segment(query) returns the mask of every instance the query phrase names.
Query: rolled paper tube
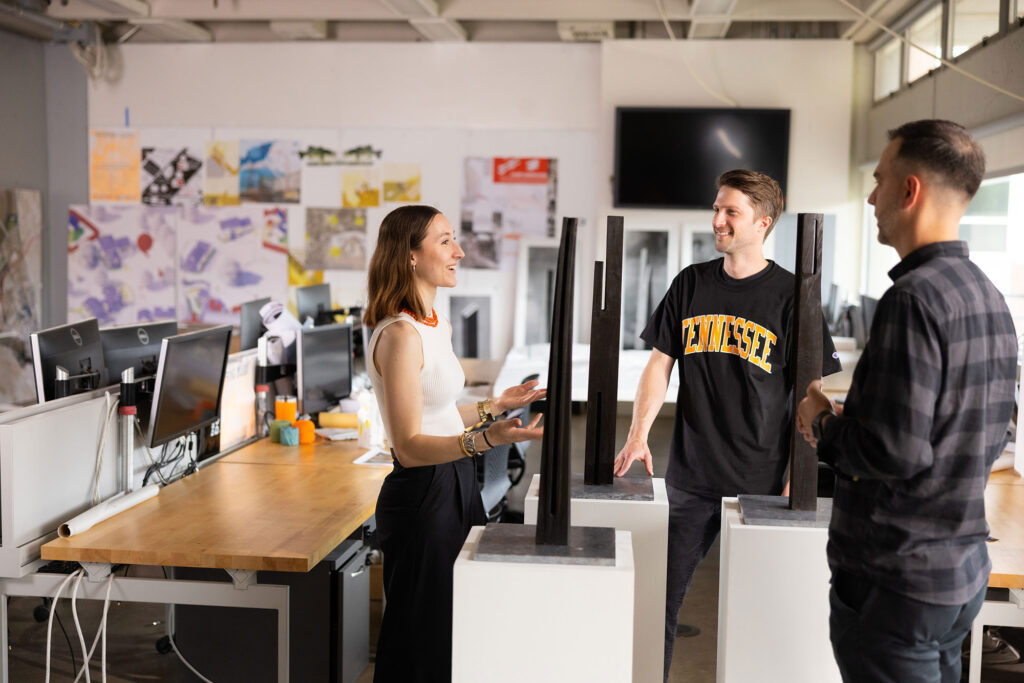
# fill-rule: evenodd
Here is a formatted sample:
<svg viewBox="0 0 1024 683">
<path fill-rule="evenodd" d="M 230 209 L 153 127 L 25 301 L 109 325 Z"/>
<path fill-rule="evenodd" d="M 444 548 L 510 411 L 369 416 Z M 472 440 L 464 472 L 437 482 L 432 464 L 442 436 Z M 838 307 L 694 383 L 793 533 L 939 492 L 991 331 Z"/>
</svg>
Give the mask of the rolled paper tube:
<svg viewBox="0 0 1024 683">
<path fill-rule="evenodd" d="M 295 446 L 299 444 L 299 429 L 291 426 L 283 426 L 280 430 L 280 444 L 288 446 Z"/>
<path fill-rule="evenodd" d="M 154 483 L 125 495 L 104 501 L 59 526 L 58 535 L 64 539 L 84 531 L 118 513 L 157 495 L 160 487 Z"/>
<path fill-rule="evenodd" d="M 286 420 L 290 423 L 296 419 L 297 415 L 297 402 L 294 396 L 278 396 L 275 400 L 275 419 L 280 420 Z"/>
<path fill-rule="evenodd" d="M 330 428 L 353 429 L 358 428 L 358 418 L 356 414 L 348 413 L 333 413 L 321 412 L 319 415 L 319 422 L 321 427 L 326 428 Z"/>
<path fill-rule="evenodd" d="M 309 444 L 314 442 L 316 437 L 315 432 L 315 426 L 311 420 L 298 420 L 292 423 L 292 426 L 297 428 L 299 431 L 299 444 Z"/>
<path fill-rule="evenodd" d="M 280 443 L 280 432 L 282 428 L 291 426 L 291 422 L 287 420 L 273 420 L 270 424 L 270 438 L 272 443 Z"/>
</svg>

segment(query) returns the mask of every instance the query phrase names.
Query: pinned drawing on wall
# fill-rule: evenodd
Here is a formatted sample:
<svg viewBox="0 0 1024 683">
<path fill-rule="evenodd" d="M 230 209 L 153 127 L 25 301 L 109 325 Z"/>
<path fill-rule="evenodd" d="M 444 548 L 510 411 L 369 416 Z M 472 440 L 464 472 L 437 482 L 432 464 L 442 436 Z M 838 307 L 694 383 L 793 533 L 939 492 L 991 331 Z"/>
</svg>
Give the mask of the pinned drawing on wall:
<svg viewBox="0 0 1024 683">
<path fill-rule="evenodd" d="M 187 323 L 238 324 L 241 303 L 263 296 L 282 301 L 287 297 L 287 254 L 276 245 L 266 246 L 265 239 L 269 209 L 249 206 L 233 207 L 205 207 L 195 206 L 185 210 L 178 228 L 177 243 L 178 287 L 177 316 L 179 321 Z"/>
<path fill-rule="evenodd" d="M 35 398 L 31 356 L 28 344 L 28 335 L 40 328 L 41 282 L 41 197 L 39 191 L 26 189 L 0 189 L 0 375 L 5 379 L 0 384 L 0 404 L 17 404 L 33 402 Z"/>
<path fill-rule="evenodd" d="M 380 196 L 381 192 L 380 173 L 377 168 L 367 167 L 355 167 L 342 170 L 342 206 L 346 208 L 370 208 L 380 206 Z"/>
<path fill-rule="evenodd" d="M 287 254 L 288 250 L 288 212 L 286 208 L 280 207 L 263 208 L 262 225 L 262 243 L 265 248 Z"/>
<path fill-rule="evenodd" d="M 138 203 L 140 199 L 140 153 L 139 136 L 137 132 L 125 130 L 114 131 L 92 130 L 90 134 L 89 202 L 113 202 Z"/>
<path fill-rule="evenodd" d="M 239 189 L 241 199 L 252 202 L 275 203 L 300 203 L 301 177 L 302 162 L 299 155 L 300 145 L 295 141 L 267 140 L 244 140 L 240 142 Z"/>
<path fill-rule="evenodd" d="M 706 231 L 695 231 L 690 234 L 690 252 L 688 264 L 692 264 L 703 263 L 721 257 L 721 254 L 716 250 L 714 232 L 710 230 Z"/>
<path fill-rule="evenodd" d="M 622 349 L 647 349 L 652 348 L 638 336 L 645 328 L 652 313 L 663 297 L 678 269 L 675 258 L 678 254 L 678 230 L 660 229 L 625 229 L 622 280 Z"/>
<path fill-rule="evenodd" d="M 403 163 L 399 164 L 382 164 L 381 172 L 384 201 L 393 202 L 421 202 L 421 187 L 422 181 L 420 165 L 412 163 Z"/>
<path fill-rule="evenodd" d="M 553 304 L 555 277 L 558 260 L 559 240 L 551 238 L 524 237 L 519 242 L 518 271 L 516 281 L 515 312 L 513 345 L 519 347 L 550 342 L 550 329 Z"/>
<path fill-rule="evenodd" d="M 523 236 L 556 237 L 555 225 L 557 182 L 557 160 L 550 158 L 495 158 L 471 157 L 465 159 L 460 224 L 460 237 L 466 256 L 462 263 L 463 267 L 507 270 L 515 268 L 518 254 L 518 239 Z"/>
<path fill-rule="evenodd" d="M 220 140 L 207 142 L 206 149 L 205 169 L 203 191 L 203 203 L 208 206 L 217 206 L 236 205 L 240 204 L 239 189 L 239 143 L 235 140 Z"/>
<path fill-rule="evenodd" d="M 367 268 L 367 218 L 365 209 L 308 208 L 306 212 L 305 239 L 305 268 L 314 270 L 327 269 L 360 270 Z"/>
<path fill-rule="evenodd" d="M 92 317 L 98 318 L 101 325 L 122 324 L 171 318 L 175 317 L 175 236 L 179 211 L 176 207 L 114 206 L 73 206 L 69 212 L 68 257 L 68 319 L 72 321 Z"/>
<path fill-rule="evenodd" d="M 155 147 L 143 147 L 141 153 L 141 199 L 144 204 L 155 205 L 169 205 L 192 201 L 199 201 L 202 195 L 201 176 L 202 159 L 198 153 L 187 148 Z"/>
</svg>

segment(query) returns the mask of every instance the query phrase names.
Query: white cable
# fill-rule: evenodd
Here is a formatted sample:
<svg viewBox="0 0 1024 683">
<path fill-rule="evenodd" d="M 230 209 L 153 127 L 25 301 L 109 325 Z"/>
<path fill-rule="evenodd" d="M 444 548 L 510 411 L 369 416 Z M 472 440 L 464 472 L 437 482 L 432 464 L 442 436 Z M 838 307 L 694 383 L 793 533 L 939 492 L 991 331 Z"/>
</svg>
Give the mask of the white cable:
<svg viewBox="0 0 1024 683">
<path fill-rule="evenodd" d="M 72 593 L 71 600 L 72 614 L 84 660 L 83 667 L 85 671 L 86 683 L 91 683 L 91 680 L 88 668 L 89 662 L 89 657 L 85 643 L 84 635 L 77 612 L 77 593 L 81 584 L 84 575 L 84 571 L 77 576 Z"/>
<path fill-rule="evenodd" d="M 176 646 L 173 636 L 170 632 L 168 623 L 167 636 L 172 648 L 181 661 L 188 669 L 205 683 L 214 683 L 201 674 L 185 659 Z"/>
<path fill-rule="evenodd" d="M 910 40 L 905 36 L 894 31 L 873 17 L 865 13 L 847 0 L 835 0 L 838 2 L 895 38 L 918 50 L 958 73 L 1011 98 L 1024 102 L 1024 96 L 1014 93 L 973 74 L 922 47 Z"/>
<path fill-rule="evenodd" d="M 94 505 L 100 502 L 99 489 L 99 482 L 102 469 L 103 457 L 112 416 L 116 413 L 120 398 L 114 397 L 111 402 L 112 395 L 106 391 L 105 396 L 107 400 L 107 410 L 101 433 L 96 455 L 94 469 L 92 493 L 92 502 Z"/>
<path fill-rule="evenodd" d="M 733 107 L 739 107 L 739 103 L 735 100 L 726 95 L 719 93 L 706 84 L 703 80 L 691 66 L 685 54 L 682 54 L 682 61 L 685 67 L 691 76 L 705 92 L 709 94 L 716 99 Z M 663 23 L 668 33 L 670 40 L 675 41 L 675 36 L 663 7 L 662 0 L 654 0 Z"/>
<path fill-rule="evenodd" d="M 110 594 L 114 577 L 113 572 L 109 576 L 103 611 L 100 624 L 88 653 L 88 659 L 90 660 L 94 653 L 96 647 L 102 636 L 102 673 L 104 683 L 106 680 L 106 634 L 107 616 L 110 600 Z M 87 671 L 85 666 L 78 673 L 73 683 L 77 683 L 82 676 Z"/>
<path fill-rule="evenodd" d="M 79 569 L 67 576 L 59 586 L 54 596 L 51 601 L 47 630 L 46 653 L 45 683 L 49 683 L 50 677 L 51 649 L 52 631 L 52 627 L 54 616 L 60 596 L 67 584 L 76 576 L 85 570 Z"/>
</svg>

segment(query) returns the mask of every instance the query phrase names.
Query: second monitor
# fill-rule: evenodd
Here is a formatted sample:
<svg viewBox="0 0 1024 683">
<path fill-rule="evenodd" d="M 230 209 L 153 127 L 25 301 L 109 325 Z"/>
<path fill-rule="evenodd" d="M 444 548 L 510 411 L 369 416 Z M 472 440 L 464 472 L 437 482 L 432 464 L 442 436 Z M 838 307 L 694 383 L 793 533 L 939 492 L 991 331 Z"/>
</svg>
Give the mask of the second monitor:
<svg viewBox="0 0 1024 683">
<path fill-rule="evenodd" d="M 297 338 L 297 385 L 301 412 L 312 415 L 329 410 L 337 405 L 340 400 L 349 396 L 351 391 L 353 368 L 352 339 L 352 325 L 342 323 L 301 330 Z"/>
<path fill-rule="evenodd" d="M 300 287 L 296 289 L 296 302 L 297 316 L 300 324 L 304 322 L 307 316 L 311 318 L 316 322 L 320 314 L 331 311 L 331 300 L 330 285 L 325 283 Z"/>
</svg>

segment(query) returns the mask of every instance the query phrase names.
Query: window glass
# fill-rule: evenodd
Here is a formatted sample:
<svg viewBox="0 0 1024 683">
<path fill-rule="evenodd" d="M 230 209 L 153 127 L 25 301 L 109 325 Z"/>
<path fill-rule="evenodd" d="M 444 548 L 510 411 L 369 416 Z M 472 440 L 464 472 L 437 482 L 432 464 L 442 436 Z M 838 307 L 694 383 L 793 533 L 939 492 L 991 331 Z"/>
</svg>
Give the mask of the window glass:
<svg viewBox="0 0 1024 683">
<path fill-rule="evenodd" d="M 876 51 L 874 57 L 875 63 L 874 96 L 875 100 L 879 100 L 898 90 L 900 85 L 900 73 L 901 41 L 893 39 Z"/>
<path fill-rule="evenodd" d="M 941 45 L 942 9 L 941 5 L 937 5 L 912 23 L 906 32 L 908 40 L 936 55 L 941 55 Z M 917 49 L 908 46 L 907 75 L 907 82 L 911 82 L 924 75 L 930 70 L 939 66 L 940 61 L 929 56 Z"/>
<path fill-rule="evenodd" d="M 1004 223 L 1000 225 L 984 224 L 972 224 L 964 222 L 960 224 L 959 238 L 967 243 L 971 253 L 980 252 L 1005 252 L 1007 245 L 1007 227 Z"/>
<path fill-rule="evenodd" d="M 999 28 L 999 12 L 1000 0 L 955 0 L 952 4 L 952 46 L 951 53 L 954 57 L 961 54 L 980 42 L 984 37 L 996 34 Z M 1018 3 L 1018 12 L 1021 8 Z"/>
<path fill-rule="evenodd" d="M 965 211 L 965 217 L 983 216 L 1004 217 L 1008 216 L 1009 202 L 1009 193 L 1010 183 L 1009 179 L 1003 178 L 983 183 Z"/>
</svg>

